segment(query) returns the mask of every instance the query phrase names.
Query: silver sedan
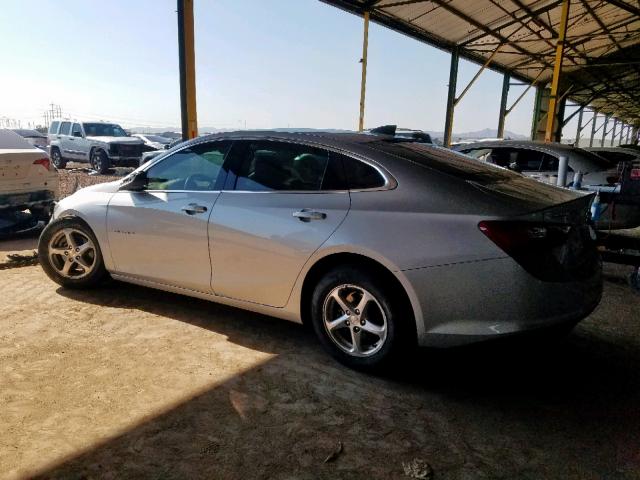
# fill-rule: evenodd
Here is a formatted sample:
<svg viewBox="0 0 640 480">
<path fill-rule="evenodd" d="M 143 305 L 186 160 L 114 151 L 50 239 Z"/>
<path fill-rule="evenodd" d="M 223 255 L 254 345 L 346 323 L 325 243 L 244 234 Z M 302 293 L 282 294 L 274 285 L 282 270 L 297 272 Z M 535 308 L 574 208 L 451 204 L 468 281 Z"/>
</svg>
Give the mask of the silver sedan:
<svg viewBox="0 0 640 480">
<path fill-rule="evenodd" d="M 591 197 L 540 183 L 438 147 L 382 135 L 363 134 L 240 132 L 203 137 L 180 145 L 119 181 L 88 187 L 61 201 L 39 241 L 39 258 L 46 273 L 65 288 L 95 287 L 110 275 L 114 279 L 188 295 L 312 325 L 324 347 L 340 361 L 357 368 L 380 368 L 415 347 L 460 345 L 560 325 L 573 325 L 590 313 L 599 302 L 602 288 L 600 264 L 588 218 Z"/>
</svg>

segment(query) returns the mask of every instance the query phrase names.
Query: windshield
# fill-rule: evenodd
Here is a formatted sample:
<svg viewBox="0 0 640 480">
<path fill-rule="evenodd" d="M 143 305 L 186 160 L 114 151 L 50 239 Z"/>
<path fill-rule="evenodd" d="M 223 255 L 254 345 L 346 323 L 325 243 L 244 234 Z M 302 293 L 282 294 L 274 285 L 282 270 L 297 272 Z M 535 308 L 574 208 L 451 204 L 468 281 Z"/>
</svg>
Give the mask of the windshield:
<svg viewBox="0 0 640 480">
<path fill-rule="evenodd" d="M 94 123 L 83 123 L 84 129 L 87 136 L 99 136 L 120 137 L 124 137 L 128 136 L 126 132 L 120 126 L 116 124 Z"/>
<path fill-rule="evenodd" d="M 165 144 L 167 144 L 171 142 L 171 140 L 165 137 L 154 135 L 145 135 L 148 140 L 148 141 L 160 143 Z"/>
</svg>

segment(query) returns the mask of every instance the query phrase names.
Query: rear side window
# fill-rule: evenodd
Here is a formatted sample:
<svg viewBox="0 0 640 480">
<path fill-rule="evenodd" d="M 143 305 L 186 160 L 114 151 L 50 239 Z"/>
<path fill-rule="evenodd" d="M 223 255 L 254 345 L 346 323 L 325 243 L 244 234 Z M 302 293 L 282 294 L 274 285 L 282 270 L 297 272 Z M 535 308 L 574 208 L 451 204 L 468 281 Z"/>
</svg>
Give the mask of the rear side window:
<svg viewBox="0 0 640 480">
<path fill-rule="evenodd" d="M 71 122 L 62 122 L 61 125 L 59 134 L 64 135 L 70 135 L 71 127 Z"/>
<path fill-rule="evenodd" d="M 58 121 L 53 121 L 50 126 L 48 132 L 50 134 L 55 134 L 57 133 L 60 122 Z"/>
<path fill-rule="evenodd" d="M 347 156 L 341 156 L 348 184 L 350 190 L 355 190 L 374 189 L 383 187 L 386 183 L 385 179 L 377 169 L 368 164 Z"/>
<path fill-rule="evenodd" d="M 232 150 L 233 162 L 237 177 L 235 189 L 243 191 L 316 191 L 333 189 L 340 184 L 340 166 L 335 164 L 335 160 L 330 160 L 329 152 L 319 148 L 286 142 L 262 141 L 236 141 Z"/>
</svg>

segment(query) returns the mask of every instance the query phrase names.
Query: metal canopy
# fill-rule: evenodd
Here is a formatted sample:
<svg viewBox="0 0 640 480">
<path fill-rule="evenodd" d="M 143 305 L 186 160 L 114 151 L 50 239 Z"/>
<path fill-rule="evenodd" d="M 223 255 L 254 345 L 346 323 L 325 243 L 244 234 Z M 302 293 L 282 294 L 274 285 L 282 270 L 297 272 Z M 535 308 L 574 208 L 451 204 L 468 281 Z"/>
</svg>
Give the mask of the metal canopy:
<svg viewBox="0 0 640 480">
<path fill-rule="evenodd" d="M 546 84 L 552 80 L 557 38 L 561 20 L 562 0 L 321 0 L 326 3 L 359 15 L 369 12 L 371 20 L 431 45 L 450 51 L 456 50 L 461 57 L 483 64 L 490 61 L 492 68 L 529 83 Z M 588 104 L 602 113 L 616 117 L 626 123 L 640 125 L 640 3 L 636 0 L 572 0 L 569 13 L 560 91 L 568 92 L 567 98 L 582 105 Z"/>
</svg>

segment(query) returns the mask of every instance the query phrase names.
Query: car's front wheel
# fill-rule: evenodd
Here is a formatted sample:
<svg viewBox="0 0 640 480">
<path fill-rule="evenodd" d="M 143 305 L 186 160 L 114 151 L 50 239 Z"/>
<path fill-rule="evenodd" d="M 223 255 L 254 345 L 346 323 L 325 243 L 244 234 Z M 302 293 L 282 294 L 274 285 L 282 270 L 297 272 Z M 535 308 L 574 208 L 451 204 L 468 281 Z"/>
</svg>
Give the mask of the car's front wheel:
<svg viewBox="0 0 640 480">
<path fill-rule="evenodd" d="M 107 277 L 107 272 L 104 266 L 102 254 L 97 239 L 89 227 L 83 222 L 71 217 L 54 220 L 44 229 L 39 239 L 38 252 L 39 261 L 46 274 L 57 283 L 68 288 L 87 288 L 95 286 Z"/>
<path fill-rule="evenodd" d="M 63 160 L 60 150 L 56 147 L 55 147 L 51 149 L 51 158 L 52 162 L 57 169 L 64 169 L 66 166 L 67 161 L 64 158 Z"/>
<path fill-rule="evenodd" d="M 393 292 L 385 282 L 380 281 L 374 272 L 354 266 L 344 266 L 328 272 L 319 282 L 312 296 L 311 315 L 314 329 L 322 344 L 329 353 L 341 362 L 353 368 L 369 370 L 379 370 L 387 366 L 402 354 L 407 352 L 412 344 L 411 338 L 412 318 L 398 297 L 397 292 Z"/>
</svg>

